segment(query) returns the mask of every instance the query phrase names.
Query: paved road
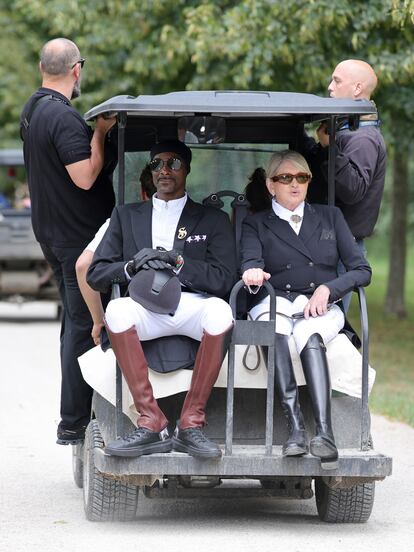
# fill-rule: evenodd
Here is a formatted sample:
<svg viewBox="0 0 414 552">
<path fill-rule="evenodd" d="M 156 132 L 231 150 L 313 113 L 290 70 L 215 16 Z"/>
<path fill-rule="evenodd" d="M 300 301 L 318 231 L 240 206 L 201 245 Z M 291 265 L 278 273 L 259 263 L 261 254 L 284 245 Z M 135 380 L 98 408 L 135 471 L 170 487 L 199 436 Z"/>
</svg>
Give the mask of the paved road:
<svg viewBox="0 0 414 552">
<path fill-rule="evenodd" d="M 363 525 L 329 525 L 318 520 L 314 501 L 281 501 L 268 499 L 184 501 L 140 499 L 137 521 L 127 523 L 93 523 L 86 521 L 83 511 L 82 492 L 72 481 L 70 448 L 54 445 L 58 417 L 58 397 L 59 381 L 58 344 L 59 326 L 52 318 L 55 313 L 54 307 L 36 305 L 19 310 L 0 304 L 0 344 L 1 348 L 0 383 L 0 442 L 2 451 L 0 465 L 0 551 L 59 552 L 91 549 L 103 552 L 117 550 L 159 550 L 187 552 L 191 550 L 215 552 L 219 550 L 308 552 L 325 550 L 346 551 L 412 551 L 414 536 L 414 518 L 412 502 L 414 487 L 414 430 L 403 424 L 392 423 L 379 416 L 373 417 L 373 432 L 376 449 L 394 457 L 394 475 L 377 484 L 374 510 L 368 523 Z"/>
</svg>

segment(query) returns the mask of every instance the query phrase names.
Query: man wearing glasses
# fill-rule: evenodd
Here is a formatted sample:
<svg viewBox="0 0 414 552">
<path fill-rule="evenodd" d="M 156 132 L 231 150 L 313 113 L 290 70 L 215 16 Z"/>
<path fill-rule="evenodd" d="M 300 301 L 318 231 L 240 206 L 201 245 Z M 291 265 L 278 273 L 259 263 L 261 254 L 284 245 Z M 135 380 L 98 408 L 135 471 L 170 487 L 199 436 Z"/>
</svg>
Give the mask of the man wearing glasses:
<svg viewBox="0 0 414 552">
<path fill-rule="evenodd" d="M 23 109 L 21 117 L 21 135 L 24 142 L 24 156 L 31 199 L 31 213 L 34 232 L 46 258 L 53 270 L 59 287 L 63 308 L 61 335 L 61 364 L 62 374 L 61 397 L 61 420 L 57 432 L 57 444 L 75 444 L 83 440 L 85 429 L 89 419 L 92 390 L 83 380 L 77 359 L 80 355 L 93 346 L 91 335 L 92 320 L 78 287 L 75 270 L 76 260 L 104 221 L 110 214 L 115 202 L 112 184 L 112 175 L 116 157 L 110 156 L 111 146 L 105 137 L 116 120 L 97 119 L 94 133 L 70 103 L 80 94 L 81 74 L 85 59 L 81 58 L 79 50 L 73 42 L 64 38 L 58 38 L 46 43 L 41 52 L 39 68 L 42 76 L 42 85 L 30 98 Z"/>
<path fill-rule="evenodd" d="M 138 426 L 134 432 L 107 445 L 106 452 L 118 456 L 137 456 L 174 450 L 202 458 L 214 458 L 222 456 L 219 447 L 208 439 L 202 430 L 205 423 L 205 407 L 224 358 L 233 321 L 231 308 L 223 299 L 228 295 L 237 278 L 237 265 L 233 232 L 227 215 L 219 210 L 193 202 L 186 193 L 186 181 L 192 158 L 191 150 L 179 140 L 169 140 L 154 145 L 150 154 L 150 166 L 157 191 L 151 201 L 120 206 L 113 211 L 109 227 L 97 249 L 88 274 L 88 284 L 99 292 L 107 292 L 114 282 L 129 287 L 130 296 L 112 300 L 106 309 L 105 322 L 113 350 L 130 390 L 139 413 Z M 154 398 L 148 376 L 148 366 L 141 342 L 173 335 L 184 335 L 201 342 L 196 356 L 190 389 L 187 393 L 173 438 L 169 432 L 167 419 Z M 157 275 L 174 267 L 175 285 L 153 297 L 140 285 L 149 280 L 154 291 Z M 141 287 L 134 286 L 137 280 Z"/>
</svg>

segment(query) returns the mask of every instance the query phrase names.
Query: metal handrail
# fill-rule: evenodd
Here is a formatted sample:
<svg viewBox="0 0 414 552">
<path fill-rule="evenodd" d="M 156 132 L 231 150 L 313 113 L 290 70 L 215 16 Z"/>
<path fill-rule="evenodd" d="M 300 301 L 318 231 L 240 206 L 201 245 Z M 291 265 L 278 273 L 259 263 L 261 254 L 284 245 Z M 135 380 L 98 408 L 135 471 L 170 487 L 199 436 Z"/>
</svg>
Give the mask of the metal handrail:
<svg viewBox="0 0 414 552">
<path fill-rule="evenodd" d="M 328 173 L 328 205 L 335 205 L 335 160 L 336 156 L 335 151 L 336 144 L 335 140 L 336 136 L 336 123 L 337 119 L 335 115 L 331 115 L 328 121 L 328 130 L 330 138 L 329 142 Z"/>
<path fill-rule="evenodd" d="M 358 287 L 357 290 L 360 309 L 360 316 L 362 351 L 362 364 L 361 407 L 361 450 L 364 451 L 369 450 L 370 446 L 370 427 L 368 403 L 368 380 L 369 358 L 369 340 L 368 317 L 365 289 L 362 287 Z"/>
<path fill-rule="evenodd" d="M 274 394 L 274 380 L 275 376 L 274 355 L 274 340 L 276 317 L 276 298 L 273 286 L 266 281 L 263 285 L 270 295 L 270 306 L 269 321 L 262 321 L 240 320 L 236 319 L 237 310 L 236 305 L 237 295 L 244 286 L 244 282 L 241 280 L 234 285 L 231 292 L 229 302 L 235 320 L 231 343 L 229 349 L 227 380 L 226 430 L 225 443 L 225 454 L 228 456 L 232 454 L 233 434 L 234 393 L 235 349 L 236 344 L 259 345 L 267 346 L 268 350 L 267 360 L 268 374 L 267 387 L 266 410 L 265 453 L 268 456 L 272 454 L 273 436 Z"/>
<path fill-rule="evenodd" d="M 116 436 L 118 437 L 122 435 L 123 422 L 122 399 L 122 374 L 121 370 L 117 361 L 116 360 L 115 383 L 116 387 L 115 404 L 115 420 Z M 120 288 L 119 284 L 112 284 L 111 300 L 116 299 L 121 296 L 120 292 Z"/>
</svg>

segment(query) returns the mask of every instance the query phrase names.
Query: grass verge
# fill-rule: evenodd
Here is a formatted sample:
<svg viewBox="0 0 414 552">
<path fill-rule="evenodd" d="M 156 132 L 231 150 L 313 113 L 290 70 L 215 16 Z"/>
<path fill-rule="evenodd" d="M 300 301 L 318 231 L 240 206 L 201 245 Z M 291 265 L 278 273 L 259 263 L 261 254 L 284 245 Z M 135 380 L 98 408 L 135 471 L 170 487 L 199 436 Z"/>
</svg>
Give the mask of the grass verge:
<svg viewBox="0 0 414 552">
<path fill-rule="evenodd" d="M 368 257 L 373 270 L 372 284 L 366 289 L 367 295 L 370 335 L 370 364 L 377 371 L 376 381 L 369 400 L 370 410 L 387 416 L 392 419 L 404 422 L 414 427 L 414 246 L 410 247 L 407 261 L 406 290 L 406 303 L 408 314 L 407 319 L 399 319 L 395 317 L 385 316 L 383 309 L 385 299 L 388 270 L 387 253 L 384 242 L 380 243 L 379 238 L 373 238 L 368 241 Z M 358 302 L 355 295 L 352 301 L 349 318 L 354 327 L 359 328 Z"/>
</svg>

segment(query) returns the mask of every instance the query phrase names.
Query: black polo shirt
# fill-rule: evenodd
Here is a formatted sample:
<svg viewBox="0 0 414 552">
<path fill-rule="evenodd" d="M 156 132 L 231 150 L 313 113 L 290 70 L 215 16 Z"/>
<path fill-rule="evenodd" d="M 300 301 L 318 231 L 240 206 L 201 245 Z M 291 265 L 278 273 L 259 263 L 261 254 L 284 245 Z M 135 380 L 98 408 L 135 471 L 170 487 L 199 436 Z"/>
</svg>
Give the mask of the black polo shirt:
<svg viewBox="0 0 414 552">
<path fill-rule="evenodd" d="M 112 173 L 116 164 L 116 149 L 107 139 L 105 146 L 105 163 L 101 172 L 90 190 L 84 190 L 75 185 L 66 169 L 67 165 L 87 159 L 91 156 L 90 142 L 93 132 L 74 108 L 66 97 L 56 91 L 46 88 L 40 88 L 27 102 L 22 112 L 22 119 L 27 115 L 33 102 L 42 96 L 50 94 L 53 98 L 39 103 L 33 111 L 28 128 L 24 136 L 24 155 L 31 200 L 31 209 L 33 229 L 37 240 L 50 246 L 83 248 L 93 237 L 98 228 L 110 215 L 115 203 L 115 198 L 112 183 Z"/>
</svg>

